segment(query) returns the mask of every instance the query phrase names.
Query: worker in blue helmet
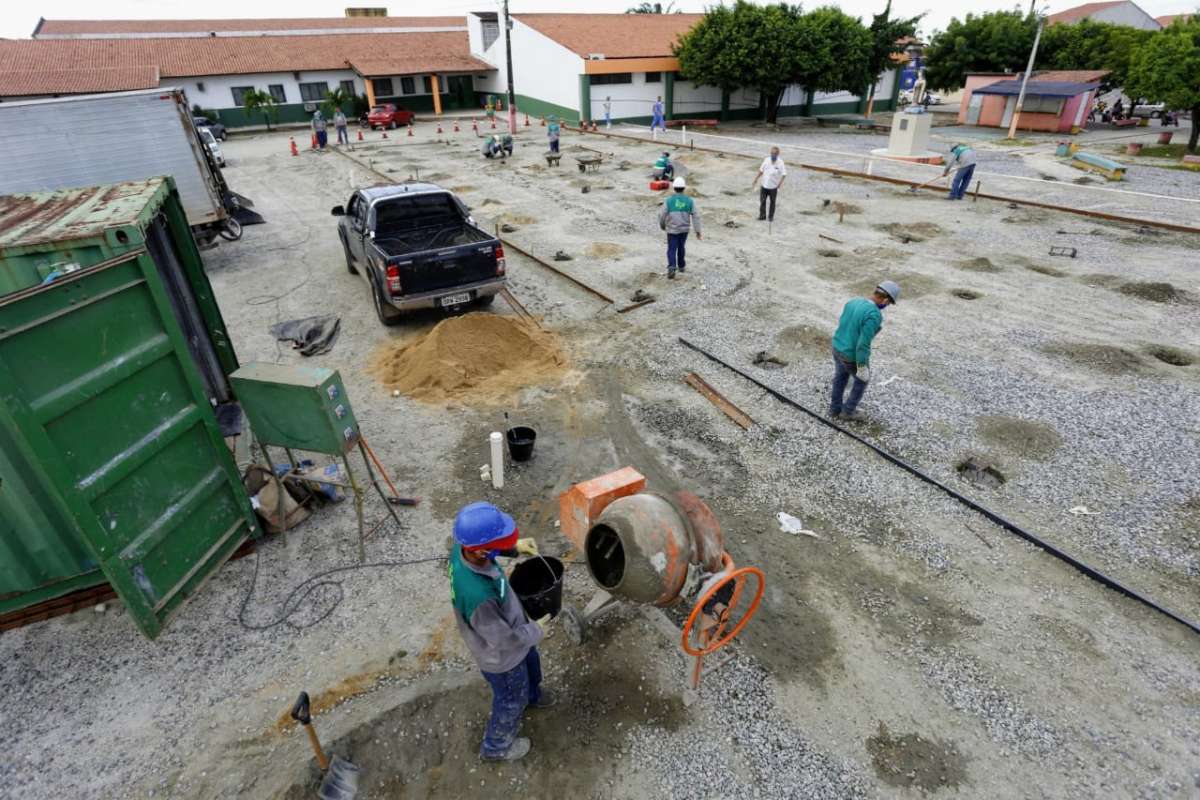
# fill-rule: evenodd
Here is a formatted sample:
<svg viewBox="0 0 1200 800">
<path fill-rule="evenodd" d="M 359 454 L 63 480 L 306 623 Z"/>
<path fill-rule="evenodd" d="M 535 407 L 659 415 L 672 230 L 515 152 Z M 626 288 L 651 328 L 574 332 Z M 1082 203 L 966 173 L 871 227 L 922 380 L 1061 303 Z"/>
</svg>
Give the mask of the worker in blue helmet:
<svg viewBox="0 0 1200 800">
<path fill-rule="evenodd" d="M 488 502 L 475 502 L 462 507 L 454 520 L 454 544 L 449 560 L 451 599 L 460 633 L 493 691 L 492 710 L 479 755 L 484 761 L 510 761 L 522 758 L 532 748 L 528 738 L 516 737 L 525 707 L 544 708 L 555 704 L 554 694 L 541 686 L 541 666 L 536 646 L 542 639 L 550 620 L 549 615 L 531 622 L 495 560 L 498 555 L 537 554 L 536 542 L 531 538 L 521 539 L 513 518 Z"/>
</svg>

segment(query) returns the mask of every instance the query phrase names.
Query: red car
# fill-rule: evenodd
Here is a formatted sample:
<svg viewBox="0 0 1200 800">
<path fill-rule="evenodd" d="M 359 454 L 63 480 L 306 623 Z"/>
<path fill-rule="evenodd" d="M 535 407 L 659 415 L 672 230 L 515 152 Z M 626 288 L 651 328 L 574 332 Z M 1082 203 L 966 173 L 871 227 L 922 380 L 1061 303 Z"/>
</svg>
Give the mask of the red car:
<svg viewBox="0 0 1200 800">
<path fill-rule="evenodd" d="M 390 103 L 373 106 L 368 115 L 368 126 L 373 130 L 377 128 L 387 128 L 394 129 L 400 126 L 407 126 L 413 121 L 415 114 L 410 111 Z"/>
</svg>

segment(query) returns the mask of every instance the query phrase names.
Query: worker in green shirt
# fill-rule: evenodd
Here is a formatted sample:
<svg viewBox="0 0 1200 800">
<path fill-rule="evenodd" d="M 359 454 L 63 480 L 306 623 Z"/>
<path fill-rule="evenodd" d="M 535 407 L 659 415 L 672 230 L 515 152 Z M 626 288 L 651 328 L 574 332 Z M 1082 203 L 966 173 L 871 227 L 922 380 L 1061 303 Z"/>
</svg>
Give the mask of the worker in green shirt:
<svg viewBox="0 0 1200 800">
<path fill-rule="evenodd" d="M 537 645 L 543 638 L 551 616 L 531 621 L 504 574 L 494 561 L 499 555 L 538 554 L 534 539 L 521 539 L 513 518 L 488 502 L 475 502 L 461 508 L 454 521 L 454 544 L 449 557 L 450 596 L 460 634 L 493 691 L 492 710 L 480 751 L 482 761 L 512 761 L 524 757 L 532 747 L 529 738 L 516 737 L 525 708 L 544 708 L 555 704 L 554 694 L 541 686 L 542 674 Z"/>
<path fill-rule="evenodd" d="M 653 173 L 653 177 L 657 180 L 671 181 L 674 176 L 674 166 L 669 157 L 669 152 L 663 152 L 657 159 L 654 164 Z"/>
<path fill-rule="evenodd" d="M 891 280 L 881 282 L 876 288 L 871 298 L 853 298 L 845 304 L 832 340 L 833 359 L 835 366 L 829 418 L 853 421 L 860 419 L 856 410 L 870 380 L 870 358 L 872 341 L 882 326 L 883 320 L 882 309 L 899 301 L 900 286 Z M 844 400 L 846 386 L 852 376 L 854 380 L 849 397 Z"/>
</svg>

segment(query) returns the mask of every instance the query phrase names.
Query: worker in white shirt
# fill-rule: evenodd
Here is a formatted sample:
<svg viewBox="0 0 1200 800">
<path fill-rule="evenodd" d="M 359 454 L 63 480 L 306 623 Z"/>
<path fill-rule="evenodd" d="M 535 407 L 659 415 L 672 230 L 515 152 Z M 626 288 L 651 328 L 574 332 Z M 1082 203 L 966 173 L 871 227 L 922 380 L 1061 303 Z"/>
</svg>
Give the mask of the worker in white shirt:
<svg viewBox="0 0 1200 800">
<path fill-rule="evenodd" d="M 773 146 L 768 157 L 764 159 L 752 183 L 752 188 L 761 178 L 759 220 L 773 220 L 775 212 L 777 194 L 786 179 L 787 173 L 786 167 L 780 155 L 779 148 Z M 768 211 L 767 205 L 768 197 L 770 202 Z"/>
</svg>

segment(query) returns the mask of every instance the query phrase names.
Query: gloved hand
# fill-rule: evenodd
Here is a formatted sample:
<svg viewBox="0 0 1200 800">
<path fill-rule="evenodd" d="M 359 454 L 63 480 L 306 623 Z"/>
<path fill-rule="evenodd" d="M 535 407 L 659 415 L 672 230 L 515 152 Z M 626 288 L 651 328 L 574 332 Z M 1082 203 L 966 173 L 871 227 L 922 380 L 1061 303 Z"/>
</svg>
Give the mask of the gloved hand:
<svg viewBox="0 0 1200 800">
<path fill-rule="evenodd" d="M 548 614 L 534 621 L 541 628 L 543 635 L 547 635 L 549 626 L 552 620 L 552 616 Z"/>
<path fill-rule="evenodd" d="M 539 556 L 539 551 L 537 543 L 533 537 L 521 538 L 517 540 L 515 548 L 519 555 L 532 556 Z"/>
<path fill-rule="evenodd" d="M 865 383 L 870 383 L 870 368 L 866 365 L 858 365 L 856 372 L 856 378 Z"/>
</svg>

